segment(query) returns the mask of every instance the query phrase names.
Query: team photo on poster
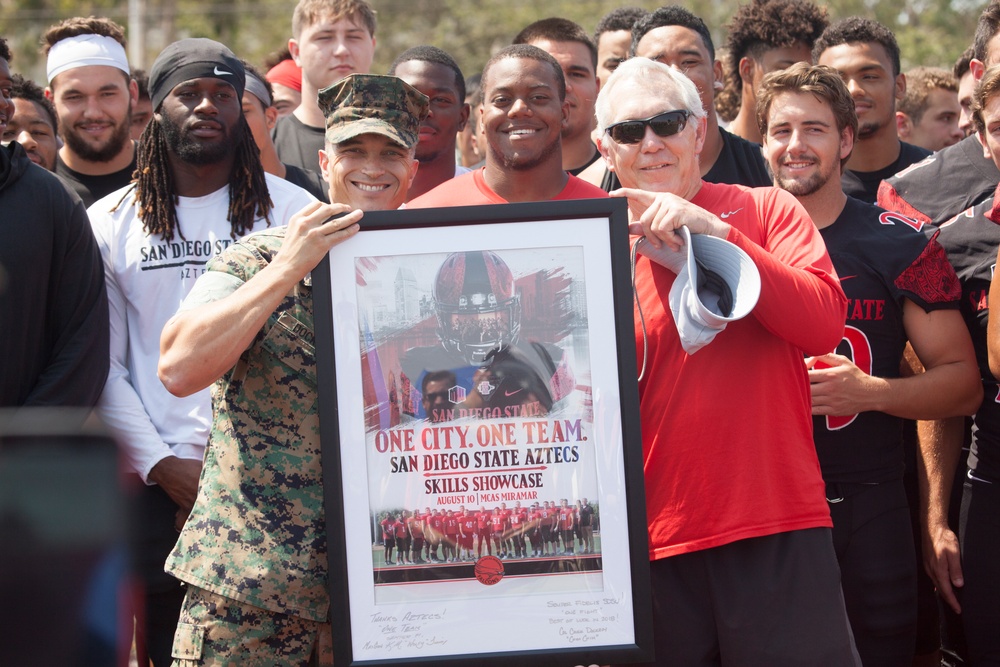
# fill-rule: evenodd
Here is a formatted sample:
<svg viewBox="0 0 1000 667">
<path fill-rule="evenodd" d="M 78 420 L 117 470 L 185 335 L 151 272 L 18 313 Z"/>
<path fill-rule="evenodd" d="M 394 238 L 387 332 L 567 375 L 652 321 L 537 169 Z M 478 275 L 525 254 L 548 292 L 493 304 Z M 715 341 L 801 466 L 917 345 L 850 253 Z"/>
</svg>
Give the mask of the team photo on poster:
<svg viewBox="0 0 1000 667">
<path fill-rule="evenodd" d="M 548 247 L 498 251 L 484 250 L 356 258 L 357 298 L 373 546 L 372 561 L 377 587 L 425 580 L 476 579 L 474 564 L 485 556 L 504 561 L 505 576 L 556 575 L 600 571 L 601 563 L 593 532 L 597 486 L 593 438 L 590 356 L 582 248 Z"/>
</svg>

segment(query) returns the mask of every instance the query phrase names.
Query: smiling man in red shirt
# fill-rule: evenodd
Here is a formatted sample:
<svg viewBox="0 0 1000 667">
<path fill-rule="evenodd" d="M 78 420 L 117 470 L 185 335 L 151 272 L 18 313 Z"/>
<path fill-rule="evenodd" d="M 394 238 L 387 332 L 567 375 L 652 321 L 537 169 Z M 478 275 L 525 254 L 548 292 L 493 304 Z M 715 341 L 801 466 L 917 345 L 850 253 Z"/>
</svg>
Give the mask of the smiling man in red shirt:
<svg viewBox="0 0 1000 667">
<path fill-rule="evenodd" d="M 603 191 L 563 171 L 561 134 L 568 118 L 565 81 L 560 64 L 549 54 L 535 46 L 520 44 L 505 48 L 492 57 L 484 68 L 482 80 L 484 100 L 478 121 L 484 126 L 487 139 L 486 163 L 483 168 L 448 181 L 407 205 L 413 208 L 591 198 L 607 196 Z"/>
</svg>

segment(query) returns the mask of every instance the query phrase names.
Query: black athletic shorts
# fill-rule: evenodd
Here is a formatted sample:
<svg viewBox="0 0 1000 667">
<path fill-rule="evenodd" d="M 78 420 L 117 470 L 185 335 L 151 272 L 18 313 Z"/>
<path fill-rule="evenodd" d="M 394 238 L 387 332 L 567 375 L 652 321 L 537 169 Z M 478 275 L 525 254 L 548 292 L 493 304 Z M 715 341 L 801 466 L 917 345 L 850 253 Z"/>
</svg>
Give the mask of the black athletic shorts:
<svg viewBox="0 0 1000 667">
<path fill-rule="evenodd" d="M 743 540 L 713 548 L 650 562 L 656 660 L 648 665 L 695 667 L 729 665 L 769 665 L 787 667 L 842 667 L 862 664 L 855 649 L 841 591 L 838 570 L 829 528 L 814 528 Z"/>
</svg>

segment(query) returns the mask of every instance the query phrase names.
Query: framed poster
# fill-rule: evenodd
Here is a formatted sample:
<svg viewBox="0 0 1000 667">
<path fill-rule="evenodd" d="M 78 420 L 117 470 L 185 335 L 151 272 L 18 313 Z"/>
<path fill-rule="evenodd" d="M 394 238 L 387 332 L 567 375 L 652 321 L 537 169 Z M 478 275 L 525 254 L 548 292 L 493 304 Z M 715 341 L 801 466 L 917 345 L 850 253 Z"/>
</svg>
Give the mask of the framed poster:
<svg viewBox="0 0 1000 667">
<path fill-rule="evenodd" d="M 626 211 L 625 201 L 610 199 L 365 213 L 359 235 L 334 248 L 313 275 L 334 645 L 336 665 L 569 665 L 647 660 L 652 652 L 648 558 Z"/>
</svg>

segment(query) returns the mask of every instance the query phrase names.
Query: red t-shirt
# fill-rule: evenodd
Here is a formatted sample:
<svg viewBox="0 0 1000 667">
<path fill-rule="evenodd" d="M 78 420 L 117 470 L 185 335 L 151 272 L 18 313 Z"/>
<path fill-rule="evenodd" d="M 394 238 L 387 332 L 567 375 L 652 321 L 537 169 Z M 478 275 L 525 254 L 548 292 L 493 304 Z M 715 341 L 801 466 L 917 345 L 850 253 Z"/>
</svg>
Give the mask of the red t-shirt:
<svg viewBox="0 0 1000 667">
<path fill-rule="evenodd" d="M 654 559 L 701 550 L 744 539 L 800 529 L 832 525 L 813 440 L 810 391 L 803 355 L 821 355 L 835 348 L 842 336 L 847 302 L 818 231 L 795 198 L 783 190 L 704 183 L 691 202 L 723 218 L 733 228 L 727 239 L 746 251 L 759 269 L 762 285 L 758 303 L 749 316 L 728 325 L 709 345 L 689 356 L 683 349 L 666 299 L 676 274 L 640 255 L 636 260 L 635 279 L 647 335 L 646 372 L 640 387 L 640 399 L 650 557 Z M 642 365 L 643 337 L 637 310 L 635 320 L 635 337 L 638 361 Z"/>
<path fill-rule="evenodd" d="M 425 208 L 509 203 L 490 188 L 484 178 L 484 168 L 482 168 L 446 181 L 430 191 L 408 203 L 406 208 Z M 603 198 L 608 196 L 605 191 L 570 174 L 566 186 L 553 200 L 565 200 Z"/>
<path fill-rule="evenodd" d="M 502 513 L 496 513 L 491 517 L 491 521 L 492 527 L 493 532 L 503 532 L 506 524 L 506 520 Z"/>
</svg>

